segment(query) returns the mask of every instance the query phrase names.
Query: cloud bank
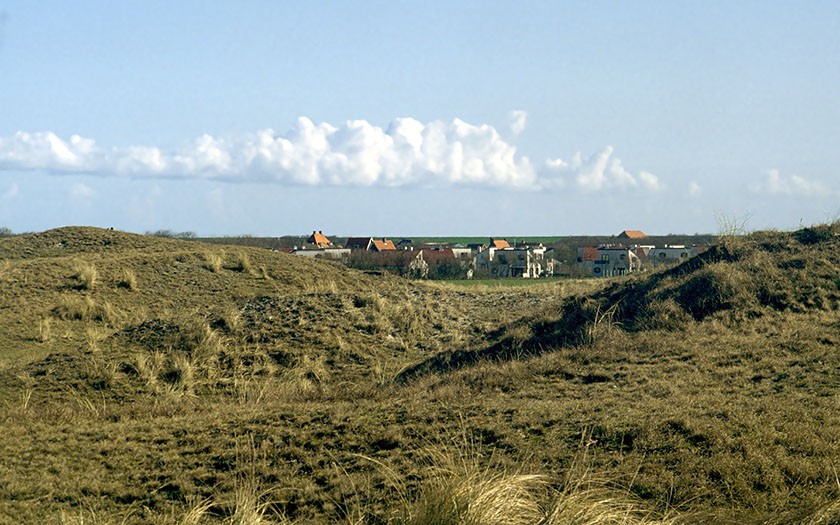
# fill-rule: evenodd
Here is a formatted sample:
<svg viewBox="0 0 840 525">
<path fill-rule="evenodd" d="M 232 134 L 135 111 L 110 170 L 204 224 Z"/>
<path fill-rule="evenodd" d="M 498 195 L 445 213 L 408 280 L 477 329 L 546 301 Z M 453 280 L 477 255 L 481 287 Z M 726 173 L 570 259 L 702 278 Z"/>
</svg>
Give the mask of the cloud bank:
<svg viewBox="0 0 840 525">
<path fill-rule="evenodd" d="M 300 117 L 292 128 L 282 135 L 269 128 L 245 135 L 223 138 L 204 135 L 171 152 L 154 146 L 135 146 L 124 148 L 101 147 L 92 139 L 74 135 L 65 140 L 52 132 L 19 132 L 9 137 L 0 137 L 0 170 L 39 170 L 51 173 L 75 173 L 142 178 L 188 178 L 246 182 L 254 181 L 307 186 L 452 187 L 464 186 L 532 190 L 577 188 L 585 192 L 617 189 L 660 190 L 661 184 L 657 177 L 644 171 L 634 175 L 627 171 L 610 146 L 586 159 L 579 153 L 570 160 L 549 159 L 535 167 L 528 157 L 517 154 L 516 147 L 504 139 L 494 127 L 486 124 L 474 125 L 457 119 L 424 123 L 412 118 L 397 118 L 383 129 L 363 120 L 352 120 L 336 126 L 326 123 L 316 124 L 306 117 Z M 511 131 L 515 137 L 524 129 L 527 118 L 525 111 L 514 111 L 509 114 Z"/>
</svg>

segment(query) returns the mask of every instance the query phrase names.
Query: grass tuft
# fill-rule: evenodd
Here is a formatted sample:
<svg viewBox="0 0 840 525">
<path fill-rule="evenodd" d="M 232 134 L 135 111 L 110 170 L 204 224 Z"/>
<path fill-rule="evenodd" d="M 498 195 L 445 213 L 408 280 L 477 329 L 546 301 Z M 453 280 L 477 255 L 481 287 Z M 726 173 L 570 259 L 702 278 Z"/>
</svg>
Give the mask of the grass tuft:
<svg viewBox="0 0 840 525">
<path fill-rule="evenodd" d="M 240 273 L 253 274 L 255 273 L 254 267 L 247 253 L 241 252 L 236 254 L 233 266 L 231 266 L 231 269 Z"/>
<path fill-rule="evenodd" d="M 213 252 L 208 252 L 203 255 L 204 261 L 204 268 L 214 273 L 218 273 L 222 270 L 224 261 L 224 253 L 220 254 Z"/>
<path fill-rule="evenodd" d="M 134 271 L 129 269 L 123 269 L 120 278 L 117 283 L 117 287 L 123 289 L 130 291 L 136 291 L 138 288 L 136 275 Z"/>
<path fill-rule="evenodd" d="M 72 277 L 76 282 L 75 288 L 79 290 L 89 290 L 93 289 L 98 279 L 98 271 L 93 264 L 85 261 L 77 261 L 74 266 L 74 272 Z"/>
</svg>

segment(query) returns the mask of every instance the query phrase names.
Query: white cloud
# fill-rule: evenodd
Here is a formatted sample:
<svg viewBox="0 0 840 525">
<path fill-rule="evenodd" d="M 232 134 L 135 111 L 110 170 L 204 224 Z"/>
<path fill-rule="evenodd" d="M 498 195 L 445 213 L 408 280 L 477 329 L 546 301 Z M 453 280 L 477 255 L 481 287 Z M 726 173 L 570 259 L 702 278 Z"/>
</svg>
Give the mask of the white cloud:
<svg viewBox="0 0 840 525">
<path fill-rule="evenodd" d="M 607 146 L 600 152 L 585 159 L 579 151 L 568 162 L 561 159 L 548 159 L 544 164 L 546 173 L 541 181 L 546 186 L 557 186 L 561 187 L 566 185 L 566 179 L 571 179 L 576 187 L 584 191 L 597 191 L 617 189 L 639 189 L 656 192 L 662 189 L 662 185 L 657 177 L 651 173 L 641 170 L 636 176 L 625 169 L 620 159 L 613 156 L 613 150 L 612 146 Z"/>
<path fill-rule="evenodd" d="M 798 175 L 794 175 L 787 177 L 783 176 L 777 169 L 772 169 L 767 171 L 764 181 L 760 183 L 752 184 L 749 189 L 757 193 L 765 193 L 783 195 L 824 197 L 831 196 L 836 192 L 820 181 L 816 180 L 807 179 Z"/>
<path fill-rule="evenodd" d="M 75 135 L 71 136 L 70 141 L 64 141 L 52 132 L 31 133 L 23 132 L 18 132 L 10 138 L 0 138 L 0 167 L 31 169 L 43 169 L 51 171 L 72 171 L 95 170 L 96 156 L 96 147 L 94 141 Z"/>
<path fill-rule="evenodd" d="M 40 170 L 52 173 L 87 173 L 104 176 L 115 175 L 139 178 L 195 178 L 245 182 L 259 181 L 293 185 L 324 186 L 410 186 L 431 187 L 474 186 L 529 190 L 556 189 L 572 185 L 587 191 L 634 188 L 655 191 L 662 187 L 657 177 L 644 171 L 635 175 L 628 172 L 610 147 L 586 159 L 578 152 L 570 161 L 547 159 L 540 171 L 492 126 L 485 124 L 474 125 L 458 119 L 423 123 L 412 118 L 397 118 L 384 129 L 363 120 L 348 121 L 337 126 L 326 123 L 317 124 L 301 116 L 292 128 L 283 134 L 267 129 L 244 135 L 221 138 L 204 135 L 171 152 L 158 147 L 140 145 L 123 148 L 101 148 L 94 140 L 74 135 L 65 141 L 52 132 L 29 133 L 21 132 L 0 140 L 0 170 Z M 528 117 L 525 111 L 512 111 L 510 115 L 510 128 L 515 136 L 524 129 Z"/>
<path fill-rule="evenodd" d="M 646 171 L 641 171 L 638 176 L 639 182 L 642 187 L 651 191 L 657 192 L 663 190 L 663 185 L 655 175 Z"/>
<path fill-rule="evenodd" d="M 527 118 L 527 112 L 520 110 L 514 110 L 509 113 L 510 130 L 513 136 L 517 136 L 523 132 L 526 126 Z"/>
</svg>

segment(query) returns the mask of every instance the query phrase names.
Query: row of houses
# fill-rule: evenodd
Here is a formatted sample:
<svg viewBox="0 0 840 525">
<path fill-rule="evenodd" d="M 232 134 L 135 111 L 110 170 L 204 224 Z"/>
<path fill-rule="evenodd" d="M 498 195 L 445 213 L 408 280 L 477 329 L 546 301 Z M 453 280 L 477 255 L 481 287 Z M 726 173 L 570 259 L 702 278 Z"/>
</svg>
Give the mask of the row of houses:
<svg viewBox="0 0 840 525">
<path fill-rule="evenodd" d="M 704 246 L 666 245 L 660 247 L 640 243 L 632 244 L 626 241 L 643 241 L 647 238 L 645 234 L 636 230 L 626 230 L 617 237 L 624 242 L 612 244 L 579 247 L 577 251 L 577 263 L 582 270 L 584 274 L 596 277 L 607 277 L 624 275 L 650 268 L 655 269 L 662 266 L 678 264 L 706 250 Z"/>
<path fill-rule="evenodd" d="M 362 237 L 350 237 L 341 247 L 333 242 L 320 231 L 313 231 L 304 244 L 289 251 L 297 255 L 341 260 L 356 268 L 374 271 L 384 270 L 415 278 L 470 278 L 474 277 L 507 278 L 536 278 L 552 276 L 559 273 L 568 274 L 570 267 L 554 259 L 554 250 L 543 245 L 511 244 L 505 239 L 490 238 L 488 243 L 450 246 L 417 246 L 408 239 L 394 240 L 386 238 Z M 647 236 L 639 230 L 625 230 L 609 244 L 578 247 L 571 275 L 599 277 L 612 277 L 679 263 L 704 251 L 703 246 L 665 245 L 660 247 L 645 243 Z"/>
<path fill-rule="evenodd" d="M 364 269 L 383 268 L 412 277 L 427 278 L 431 276 L 444 277 L 464 277 L 471 278 L 476 275 L 500 278 L 537 278 L 553 275 L 554 268 L 553 259 L 546 256 L 547 248 L 541 244 L 536 246 L 524 245 L 512 246 L 507 240 L 491 238 L 487 244 L 444 246 L 414 246 L 408 238 L 397 242 L 387 238 L 379 239 L 371 237 L 351 237 L 341 246 L 334 243 L 320 231 L 313 231 L 303 246 L 289 251 L 296 255 L 344 260 Z"/>
</svg>

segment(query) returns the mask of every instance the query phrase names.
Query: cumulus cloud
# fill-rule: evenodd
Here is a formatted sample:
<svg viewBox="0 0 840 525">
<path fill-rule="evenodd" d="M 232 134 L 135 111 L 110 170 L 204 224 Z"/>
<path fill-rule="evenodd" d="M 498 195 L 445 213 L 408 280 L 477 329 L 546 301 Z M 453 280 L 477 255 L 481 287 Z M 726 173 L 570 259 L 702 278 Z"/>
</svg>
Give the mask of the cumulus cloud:
<svg viewBox="0 0 840 525">
<path fill-rule="evenodd" d="M 600 152 L 585 159 L 580 153 L 575 154 L 568 162 L 561 159 L 548 159 L 544 164 L 546 176 L 542 182 L 547 186 L 565 186 L 568 179 L 578 188 L 584 191 L 597 191 L 613 189 L 639 189 L 654 192 L 662 190 L 662 185 L 657 176 L 643 170 L 635 175 L 625 169 L 620 159 L 613 156 L 613 150 L 612 146 L 607 146 Z"/>
<path fill-rule="evenodd" d="M 580 152 L 569 161 L 549 159 L 538 169 L 492 126 L 485 124 L 474 125 L 459 119 L 424 123 L 412 118 L 397 118 L 384 129 L 363 120 L 351 120 L 337 126 L 327 123 L 317 124 L 301 116 L 292 128 L 283 134 L 267 128 L 253 133 L 223 138 L 204 135 L 171 151 L 155 146 L 140 145 L 123 148 L 103 148 L 92 139 L 74 135 L 66 140 L 51 132 L 19 132 L 9 137 L 0 137 L 0 170 L 41 170 L 53 173 L 86 173 L 105 176 L 116 175 L 139 178 L 194 178 L 243 182 L 256 181 L 295 185 L 426 187 L 476 186 L 528 190 L 556 189 L 571 186 L 587 191 L 621 189 L 660 190 L 661 185 L 657 177 L 644 171 L 634 175 L 627 171 L 610 146 L 585 160 Z M 525 111 L 510 112 L 510 129 L 516 135 L 524 129 L 528 117 Z"/>
<path fill-rule="evenodd" d="M 767 171 L 763 182 L 757 183 L 751 186 L 752 191 L 759 193 L 765 193 L 782 195 L 803 196 L 811 196 L 815 197 L 830 196 L 835 193 L 830 187 L 818 180 L 812 180 L 796 175 L 785 177 L 777 169 L 772 169 Z"/>
</svg>

